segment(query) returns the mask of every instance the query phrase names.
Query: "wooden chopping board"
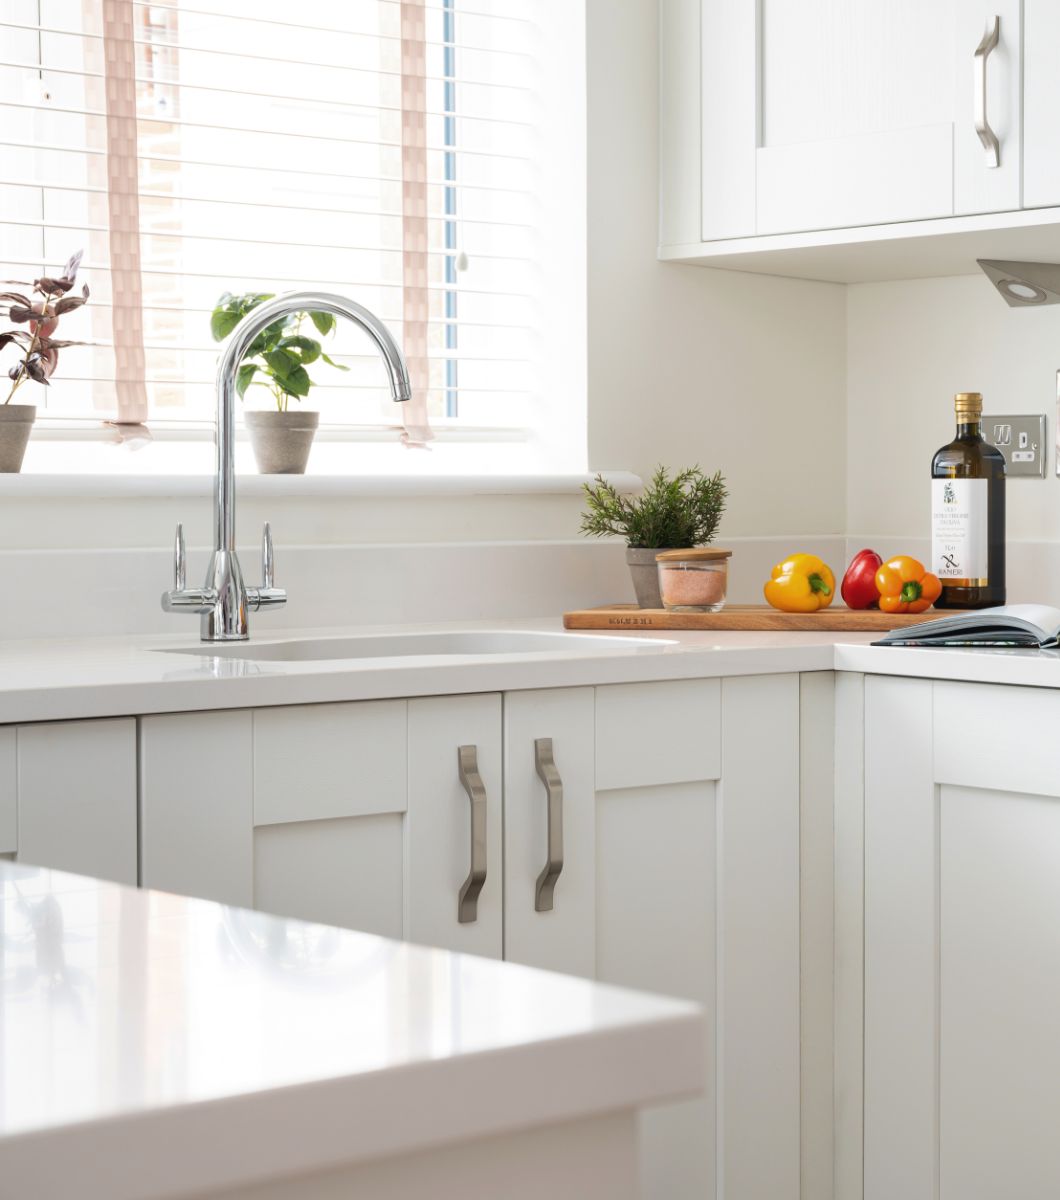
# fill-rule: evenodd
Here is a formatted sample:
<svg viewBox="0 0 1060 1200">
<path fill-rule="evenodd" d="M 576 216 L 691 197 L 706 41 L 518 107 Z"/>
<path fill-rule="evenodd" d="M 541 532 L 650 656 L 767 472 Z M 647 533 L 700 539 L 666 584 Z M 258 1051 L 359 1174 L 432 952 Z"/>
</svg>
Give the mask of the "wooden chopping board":
<svg viewBox="0 0 1060 1200">
<path fill-rule="evenodd" d="M 813 613 L 785 613 L 766 605 L 728 605 L 718 613 L 673 612 L 662 609 L 642 609 L 634 605 L 622 604 L 564 613 L 564 627 L 568 629 L 644 629 L 702 631 L 748 631 L 885 632 L 895 628 L 918 624 L 945 615 L 933 609 L 919 614 L 889 614 L 874 610 L 852 610 L 843 605 L 834 605 Z"/>
</svg>

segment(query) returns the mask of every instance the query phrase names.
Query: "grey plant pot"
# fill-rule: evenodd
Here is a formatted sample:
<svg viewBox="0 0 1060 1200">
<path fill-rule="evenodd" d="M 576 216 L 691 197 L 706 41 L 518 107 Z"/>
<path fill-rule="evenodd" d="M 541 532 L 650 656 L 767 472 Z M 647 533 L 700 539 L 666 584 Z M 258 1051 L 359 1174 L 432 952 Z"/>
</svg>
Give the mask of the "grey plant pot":
<svg viewBox="0 0 1060 1200">
<path fill-rule="evenodd" d="M 0 473 L 16 473 L 20 471 L 36 414 L 36 407 L 32 405 L 10 404 L 0 404 Z"/>
<path fill-rule="evenodd" d="M 259 472 L 264 474 L 281 473 L 304 474 L 315 434 L 319 422 L 319 413 L 314 411 L 266 411 L 248 410 L 243 413 Z"/>
<path fill-rule="evenodd" d="M 656 556 L 670 548 L 647 548 L 627 547 L 626 554 L 638 606 L 642 608 L 661 609 L 663 606 L 660 591 Z"/>
</svg>

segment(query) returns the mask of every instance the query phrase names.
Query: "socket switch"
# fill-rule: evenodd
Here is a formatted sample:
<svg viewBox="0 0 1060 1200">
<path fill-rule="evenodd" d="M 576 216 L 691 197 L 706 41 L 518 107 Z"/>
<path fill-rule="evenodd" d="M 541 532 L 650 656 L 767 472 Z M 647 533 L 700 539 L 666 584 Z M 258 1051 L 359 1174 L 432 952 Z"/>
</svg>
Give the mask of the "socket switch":
<svg viewBox="0 0 1060 1200">
<path fill-rule="evenodd" d="M 982 418 L 983 437 L 1001 451 L 1006 461 L 1006 473 L 1008 477 L 1022 477 L 1045 478 L 1046 468 L 1045 415 L 988 415 L 984 414 Z"/>
</svg>

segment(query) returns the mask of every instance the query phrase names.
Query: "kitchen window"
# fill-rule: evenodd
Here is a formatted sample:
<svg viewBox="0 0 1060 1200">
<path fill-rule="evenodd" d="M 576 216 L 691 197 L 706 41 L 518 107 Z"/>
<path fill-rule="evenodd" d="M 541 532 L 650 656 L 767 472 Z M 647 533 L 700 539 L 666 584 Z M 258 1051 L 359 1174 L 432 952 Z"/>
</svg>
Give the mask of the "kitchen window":
<svg viewBox="0 0 1060 1200">
<path fill-rule="evenodd" d="M 378 314 L 400 336 L 432 435 L 392 404 L 378 357 L 361 332 L 341 324 L 324 348 L 345 372 L 317 361 L 306 407 L 320 409 L 324 441 L 342 442 L 329 459 L 338 469 L 579 471 L 585 468 L 584 11 L 573 0 L 334 0 L 301 9 L 272 0 L 0 0 L 0 144 L 0 276 L 20 281 L 57 271 L 75 250 L 85 249 L 79 277 L 92 288 L 90 304 L 65 318 L 62 336 L 92 343 L 63 350 L 50 388 L 28 384 L 19 398 L 39 405 L 38 430 L 50 439 L 139 441 L 145 424 L 156 443 L 203 442 L 212 429 L 217 348 L 210 335 L 210 313 L 222 292 L 279 292 L 315 286 L 346 294 Z M 430 467 L 399 442 L 430 443 Z M 267 408 L 269 392 L 252 387 L 247 402 Z"/>
</svg>

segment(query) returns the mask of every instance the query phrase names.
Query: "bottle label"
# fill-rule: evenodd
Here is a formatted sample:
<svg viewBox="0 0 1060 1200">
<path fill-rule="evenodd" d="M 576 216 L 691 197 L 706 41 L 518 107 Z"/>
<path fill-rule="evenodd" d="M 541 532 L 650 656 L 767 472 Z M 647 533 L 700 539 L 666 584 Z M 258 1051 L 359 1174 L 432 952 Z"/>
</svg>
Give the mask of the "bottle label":
<svg viewBox="0 0 1060 1200">
<path fill-rule="evenodd" d="M 988 587 L 988 481 L 984 479 L 934 479 L 932 483 L 932 570 L 944 584 L 952 586 Z"/>
</svg>

